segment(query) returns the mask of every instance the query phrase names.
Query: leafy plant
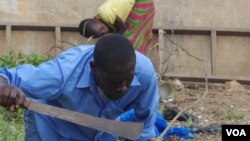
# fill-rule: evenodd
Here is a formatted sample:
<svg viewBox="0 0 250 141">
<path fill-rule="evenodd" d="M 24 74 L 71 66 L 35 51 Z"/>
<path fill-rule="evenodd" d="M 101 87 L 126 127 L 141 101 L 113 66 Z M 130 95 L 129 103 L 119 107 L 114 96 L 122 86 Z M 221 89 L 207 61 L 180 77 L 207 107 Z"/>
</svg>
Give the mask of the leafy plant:
<svg viewBox="0 0 250 141">
<path fill-rule="evenodd" d="M 245 116 L 244 114 L 230 109 L 230 111 L 229 109 L 225 116 L 226 119 L 233 120 L 242 120 L 246 117 Z"/>
<path fill-rule="evenodd" d="M 1 107 L 0 111 L 1 115 L 0 113 L 0 141 L 22 141 L 23 139 L 23 135 L 24 137 L 23 131 L 24 129 L 22 120 L 19 120 L 5 121 L 4 116 L 5 112 L 3 113 L 2 114 L 3 109 Z"/>
<path fill-rule="evenodd" d="M 24 136 L 23 115 L 23 110 L 24 109 L 20 108 L 15 112 L 10 112 L 5 110 L 4 108 L 0 107 L 0 141 L 22 141 Z M 40 56 L 34 53 L 27 55 L 21 52 L 17 53 L 13 52 L 15 51 L 11 51 L 6 55 L 4 55 L 0 56 L 0 68 L 3 67 L 11 68 L 17 66 L 17 65 L 28 64 L 32 64 L 36 66 L 43 62 L 44 62 L 50 59 L 50 57 L 46 57 Z"/>
<path fill-rule="evenodd" d="M 26 55 L 23 53 L 22 52 L 16 53 L 14 51 L 10 51 L 7 55 L 4 55 L 0 56 L 0 67 L 6 67 L 10 68 L 14 67 L 18 65 L 25 64 L 32 64 L 36 66 L 43 62 L 44 62 L 50 59 L 50 57 L 46 57 L 40 56 L 36 54 L 32 53 L 33 54 Z"/>
</svg>

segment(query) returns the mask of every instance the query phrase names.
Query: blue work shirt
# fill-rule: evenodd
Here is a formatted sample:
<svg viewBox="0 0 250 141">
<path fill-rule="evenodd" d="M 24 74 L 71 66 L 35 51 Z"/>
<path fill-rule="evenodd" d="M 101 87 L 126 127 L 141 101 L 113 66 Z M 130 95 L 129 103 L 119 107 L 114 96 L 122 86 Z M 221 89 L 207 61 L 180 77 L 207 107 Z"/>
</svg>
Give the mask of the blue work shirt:
<svg viewBox="0 0 250 141">
<path fill-rule="evenodd" d="M 154 128 L 154 124 L 157 115 L 159 98 L 157 80 L 153 65 L 147 57 L 136 51 L 136 61 L 135 74 L 132 82 L 125 96 L 118 100 L 113 101 L 103 97 L 97 87 L 91 71 L 90 61 L 93 61 L 93 57 L 94 45 L 81 45 L 79 46 L 70 48 L 51 60 L 43 63 L 36 67 L 28 64 L 18 66 L 12 69 L 4 68 L 0 68 L 0 75 L 7 79 L 8 83 L 16 86 L 21 89 L 27 97 L 38 100 L 38 102 L 56 106 L 102 118 L 115 119 L 121 114 L 129 110 L 134 109 L 135 112 L 134 121 L 139 122 L 144 122 L 144 127 L 138 140 L 143 141 L 155 136 Z M 116 140 L 116 136 L 103 132 L 99 131 L 62 120 L 41 114 L 35 113 L 35 118 L 38 131 L 42 141 L 111 141 Z"/>
</svg>

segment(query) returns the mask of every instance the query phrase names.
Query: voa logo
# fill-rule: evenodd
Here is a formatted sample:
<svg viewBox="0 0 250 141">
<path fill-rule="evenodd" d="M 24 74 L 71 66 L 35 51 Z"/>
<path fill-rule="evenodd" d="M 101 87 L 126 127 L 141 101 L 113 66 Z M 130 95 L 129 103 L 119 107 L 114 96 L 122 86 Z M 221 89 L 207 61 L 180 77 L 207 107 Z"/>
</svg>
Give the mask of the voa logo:
<svg viewBox="0 0 250 141">
<path fill-rule="evenodd" d="M 238 130 L 240 129 L 226 129 L 227 135 L 229 136 L 233 135 L 234 136 L 246 136 L 245 130 L 244 129 Z"/>
</svg>

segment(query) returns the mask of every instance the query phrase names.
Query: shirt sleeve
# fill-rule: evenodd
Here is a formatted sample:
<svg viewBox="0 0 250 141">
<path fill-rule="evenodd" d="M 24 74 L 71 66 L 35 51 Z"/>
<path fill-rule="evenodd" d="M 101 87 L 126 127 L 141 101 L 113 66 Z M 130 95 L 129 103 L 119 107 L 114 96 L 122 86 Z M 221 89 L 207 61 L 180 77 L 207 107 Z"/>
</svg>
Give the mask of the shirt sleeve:
<svg viewBox="0 0 250 141">
<path fill-rule="evenodd" d="M 136 105 L 135 112 L 135 120 L 138 121 L 143 121 L 144 123 L 144 127 L 141 134 L 139 139 L 136 141 L 141 141 L 148 140 L 151 138 L 156 136 L 155 131 L 154 124 L 156 120 L 158 110 L 159 94 L 158 86 L 156 76 L 157 75 L 153 74 L 149 76 L 148 77 L 145 82 L 144 89 L 141 96 L 139 97 L 137 107 Z"/>
<path fill-rule="evenodd" d="M 114 25 L 116 19 L 116 15 L 117 16 L 125 23 L 126 20 L 133 7 L 135 3 L 135 0 L 108 0 L 104 3 L 98 8 L 96 18 L 101 20 L 107 24 L 111 26 Z"/>
<path fill-rule="evenodd" d="M 48 99 L 48 100 L 57 98 L 59 96 L 64 85 L 70 75 L 70 73 L 74 70 L 69 67 L 74 66 L 74 65 L 73 61 L 70 61 L 74 58 L 68 58 L 71 56 L 77 56 L 75 53 L 75 49 L 71 49 L 66 52 L 62 53 L 57 57 L 47 62 L 45 62 L 36 67 L 32 65 L 28 64 L 18 66 L 14 68 L 8 69 L 10 68 L 0 68 L 0 75 L 4 77 L 7 81 L 10 84 L 22 89 L 22 90 L 26 96 L 31 98 L 38 99 Z"/>
<path fill-rule="evenodd" d="M 113 4 L 108 1 L 106 2 L 100 6 L 98 10 L 97 9 L 97 13 L 96 18 L 101 20 L 105 22 L 105 23 L 109 25 L 113 25 L 115 21 L 117 10 L 116 8 L 111 5 Z"/>
</svg>

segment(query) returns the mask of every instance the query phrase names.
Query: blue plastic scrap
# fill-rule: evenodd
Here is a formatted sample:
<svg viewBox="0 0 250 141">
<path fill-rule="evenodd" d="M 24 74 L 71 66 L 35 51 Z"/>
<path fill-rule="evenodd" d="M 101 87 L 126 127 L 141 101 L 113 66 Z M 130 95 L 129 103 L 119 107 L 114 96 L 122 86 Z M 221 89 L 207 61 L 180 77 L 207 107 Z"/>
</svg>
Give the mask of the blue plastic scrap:
<svg viewBox="0 0 250 141">
<path fill-rule="evenodd" d="M 181 138 L 188 139 L 193 139 L 195 137 L 195 133 L 192 129 L 179 127 L 170 127 L 170 128 L 166 134 L 165 134 L 163 138 L 164 140 L 168 138 L 169 136 L 173 136 L 173 135 L 177 136 Z M 160 113 L 158 111 L 157 118 L 155 124 L 155 131 L 157 136 L 159 136 L 164 130 L 167 126 L 167 122 L 166 121 Z M 132 121 L 132 120 L 134 116 L 134 110 L 127 111 L 129 112 L 124 113 L 117 118 L 117 120 L 124 121 Z"/>
</svg>

